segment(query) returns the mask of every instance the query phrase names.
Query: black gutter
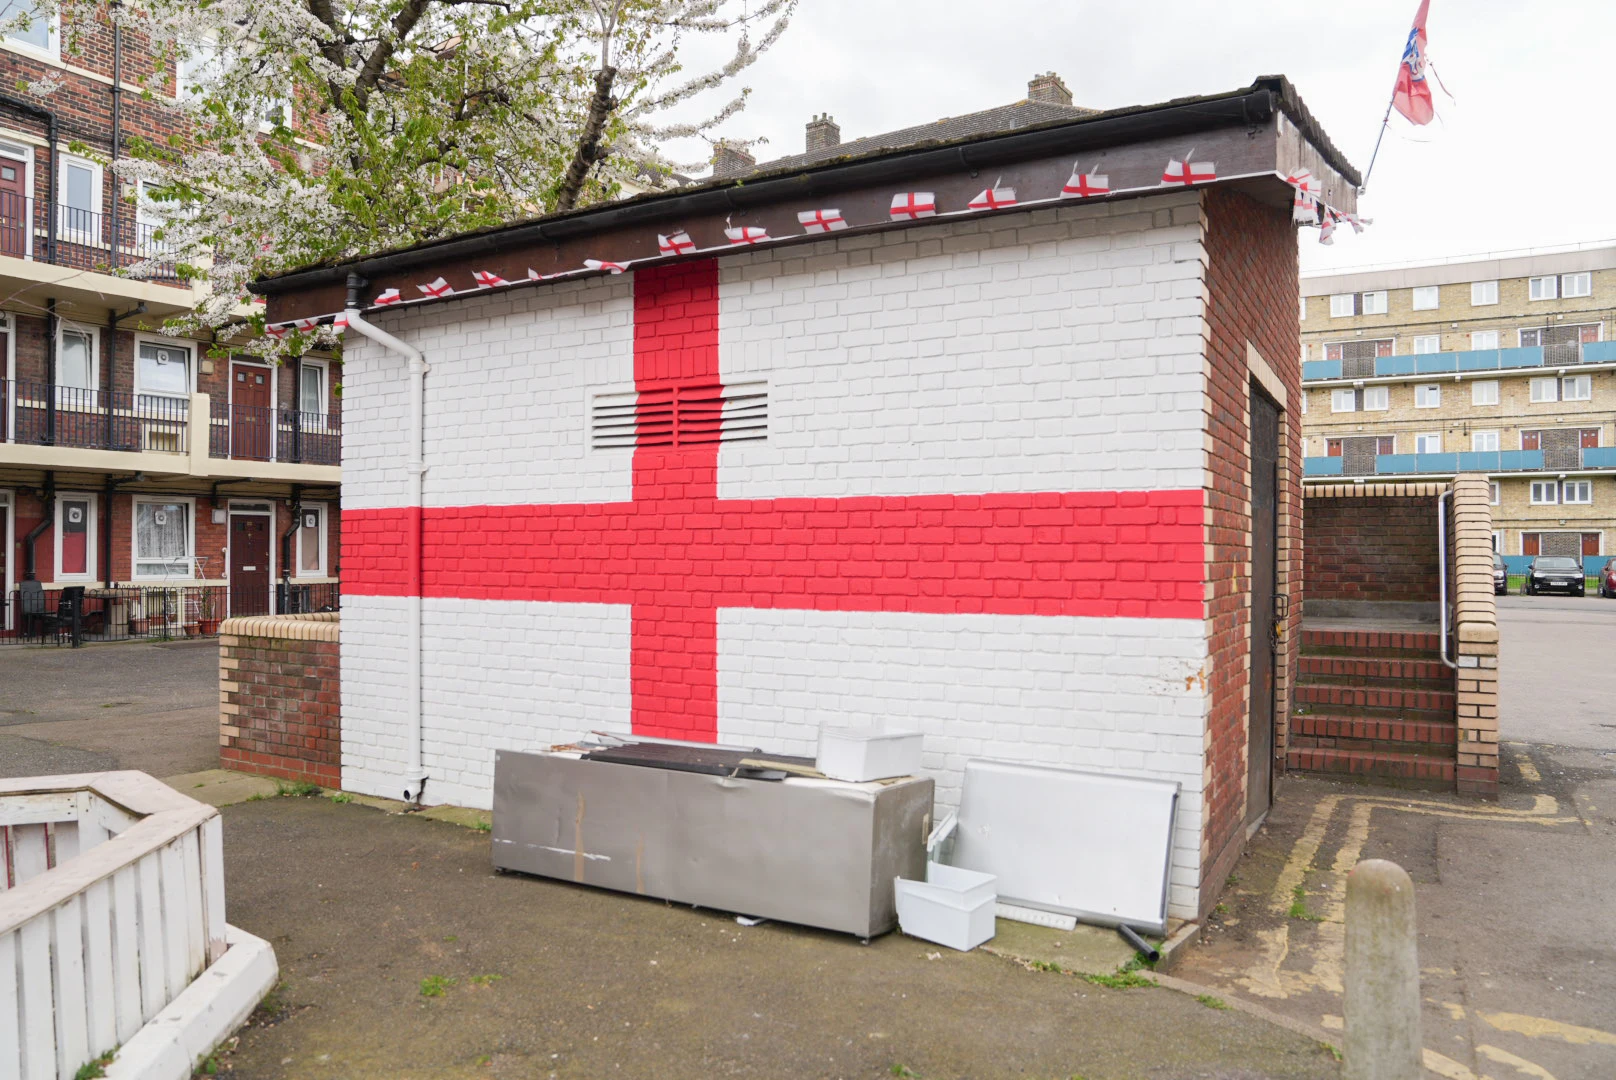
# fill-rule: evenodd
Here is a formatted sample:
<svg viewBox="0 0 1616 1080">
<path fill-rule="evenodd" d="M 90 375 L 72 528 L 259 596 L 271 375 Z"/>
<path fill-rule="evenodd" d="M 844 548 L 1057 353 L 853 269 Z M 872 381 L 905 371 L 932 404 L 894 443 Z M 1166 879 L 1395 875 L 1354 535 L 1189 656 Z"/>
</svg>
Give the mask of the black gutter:
<svg viewBox="0 0 1616 1080">
<path fill-rule="evenodd" d="M 120 220 L 121 189 L 116 172 L 116 162 L 120 159 L 121 143 L 121 69 L 122 53 L 120 12 L 122 0 L 112 0 L 109 13 L 113 26 L 113 68 L 111 92 L 111 159 L 113 163 L 113 198 L 111 208 L 111 245 L 112 265 L 115 270 L 121 265 L 119 224 Z"/>
<path fill-rule="evenodd" d="M 56 312 L 57 300 L 49 297 L 46 302 L 47 314 L 46 325 L 46 377 L 45 382 L 47 389 L 45 445 L 55 445 L 57 412 L 57 349 L 56 345 L 59 329 L 59 322 Z"/>
<path fill-rule="evenodd" d="M 36 547 L 38 539 L 53 526 L 55 514 L 55 471 L 47 471 L 44 490 L 41 497 L 43 510 L 40 522 L 28 533 L 23 542 L 24 552 L 24 567 L 23 580 L 37 580 L 37 568 Z"/>
<path fill-rule="evenodd" d="M 0 104 L 46 121 L 48 129 L 48 142 L 50 157 L 50 174 L 47 189 L 47 263 L 55 264 L 56 259 L 57 237 L 57 224 L 55 210 L 55 197 L 58 175 L 58 149 L 59 127 L 55 112 L 31 102 L 5 94 L 0 94 Z M 31 219 L 28 228 L 33 228 Z"/>
<path fill-rule="evenodd" d="M 1230 95 L 1115 111 L 952 145 L 883 150 L 851 161 L 833 162 L 777 175 L 750 173 L 689 192 L 657 195 L 441 240 L 363 259 L 301 270 L 250 283 L 252 292 L 272 296 L 346 280 L 351 272 L 371 278 L 423 265 L 580 236 L 616 227 L 664 223 L 686 217 L 730 213 L 815 195 L 824 195 L 968 167 L 976 171 L 1039 157 L 1061 156 L 1155 138 L 1169 138 L 1219 127 L 1265 125 L 1280 107 L 1293 108 L 1299 105 L 1285 80 L 1271 77 Z M 1356 172 L 1343 162 L 1350 181 L 1356 183 Z"/>
<path fill-rule="evenodd" d="M 280 553 L 281 587 L 279 591 L 282 598 L 289 596 L 289 585 L 292 567 L 292 540 L 301 524 L 303 489 L 301 485 L 293 484 L 290 501 L 291 507 L 291 521 L 288 529 L 280 538 Z"/>
</svg>

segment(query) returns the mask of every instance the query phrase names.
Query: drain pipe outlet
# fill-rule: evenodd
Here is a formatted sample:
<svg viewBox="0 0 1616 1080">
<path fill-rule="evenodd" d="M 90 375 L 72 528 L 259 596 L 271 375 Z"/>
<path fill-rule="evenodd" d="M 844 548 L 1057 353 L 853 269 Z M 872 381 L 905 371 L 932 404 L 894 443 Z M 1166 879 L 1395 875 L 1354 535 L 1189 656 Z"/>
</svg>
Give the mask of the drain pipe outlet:
<svg viewBox="0 0 1616 1080">
<path fill-rule="evenodd" d="M 419 803 L 426 778 L 422 761 L 422 520 L 423 480 L 424 376 L 429 369 L 421 352 L 365 320 L 351 296 L 345 315 L 348 328 L 407 360 L 408 384 L 408 438 L 406 520 L 407 614 L 408 760 L 401 787 L 403 801 Z"/>
</svg>

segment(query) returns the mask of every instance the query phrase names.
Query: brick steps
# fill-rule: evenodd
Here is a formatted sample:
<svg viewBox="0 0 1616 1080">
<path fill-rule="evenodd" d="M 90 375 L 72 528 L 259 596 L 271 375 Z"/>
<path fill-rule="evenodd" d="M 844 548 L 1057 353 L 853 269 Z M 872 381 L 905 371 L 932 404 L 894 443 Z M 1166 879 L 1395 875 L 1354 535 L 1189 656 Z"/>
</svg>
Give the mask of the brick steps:
<svg viewBox="0 0 1616 1080">
<path fill-rule="evenodd" d="M 1415 753 L 1357 749 L 1296 747 L 1287 750 L 1287 767 L 1291 769 L 1402 787 L 1436 790 L 1451 790 L 1454 784 L 1456 765 L 1454 758 Z"/>
<path fill-rule="evenodd" d="M 1458 737 L 1456 684 L 1453 672 L 1439 660 L 1440 637 L 1437 633 L 1304 629 L 1301 660 L 1293 696 L 1294 711 L 1287 746 L 1287 767 L 1296 770 L 1405 787 L 1451 789 L 1455 781 Z"/>
</svg>

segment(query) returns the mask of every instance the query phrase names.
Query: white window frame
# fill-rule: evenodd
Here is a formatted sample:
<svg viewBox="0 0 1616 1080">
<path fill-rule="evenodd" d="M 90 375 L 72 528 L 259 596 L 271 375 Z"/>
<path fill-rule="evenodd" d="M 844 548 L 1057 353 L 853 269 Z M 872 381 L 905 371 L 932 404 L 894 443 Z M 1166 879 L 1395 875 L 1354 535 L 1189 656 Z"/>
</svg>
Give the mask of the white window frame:
<svg viewBox="0 0 1616 1080">
<path fill-rule="evenodd" d="M 1471 383 L 1472 389 L 1472 406 L 1496 406 L 1501 402 L 1500 381 L 1495 379 L 1488 379 L 1484 380 L 1476 380 Z"/>
<path fill-rule="evenodd" d="M 1438 308 L 1440 303 L 1440 291 L 1439 286 L 1428 286 L 1414 287 L 1411 291 L 1411 310 L 1434 310 Z M 1422 297 L 1427 300 L 1430 302 L 1422 302 Z"/>
<path fill-rule="evenodd" d="M 1346 294 L 1331 294 L 1330 299 L 1330 318 L 1350 317 L 1356 314 L 1356 294 L 1350 293 Z"/>
<path fill-rule="evenodd" d="M 1560 380 L 1560 401 L 1592 401 L 1592 379 L 1590 375 L 1566 376 Z"/>
<path fill-rule="evenodd" d="M 98 546 L 99 510 L 97 494 L 90 492 L 57 492 L 53 524 L 54 540 L 53 559 L 54 577 L 55 581 L 76 583 L 99 580 L 98 567 Z M 83 573 L 68 574 L 63 571 L 64 503 L 68 500 L 87 502 L 87 571 Z"/>
<path fill-rule="evenodd" d="M 1353 389 L 1336 389 L 1331 391 L 1331 411 L 1337 413 L 1357 411 L 1356 394 Z M 1343 402 L 1347 403 L 1348 407 L 1342 407 Z"/>
<path fill-rule="evenodd" d="M 1584 272 L 1561 275 L 1560 294 L 1562 298 L 1576 298 L 1592 296 L 1591 279 L 1591 272 Z M 1573 292 L 1573 282 L 1577 286 Z"/>
<path fill-rule="evenodd" d="M 186 496 L 148 496 L 134 495 L 131 500 L 130 515 L 130 568 L 132 581 L 194 582 L 196 578 L 196 498 Z M 175 578 L 160 574 L 141 574 L 138 567 L 142 561 L 138 548 L 138 507 L 143 504 L 159 505 L 176 504 L 185 504 L 189 506 L 187 543 L 189 556 L 175 556 L 189 559 L 190 569 L 185 578 Z M 158 561 L 155 557 L 147 561 Z"/>
<path fill-rule="evenodd" d="M 1473 431 L 1471 436 L 1472 444 L 1472 452 L 1499 452 L 1501 448 L 1501 432 L 1495 429 Z M 1480 445 L 1484 442 L 1490 442 L 1492 445 Z"/>
<path fill-rule="evenodd" d="M 1562 484 L 1561 505 L 1593 505 L 1593 482 L 1589 480 L 1564 480 Z M 1572 497 L 1573 491 L 1578 495 L 1586 495 L 1586 497 Z"/>
<path fill-rule="evenodd" d="M 186 399 L 197 392 L 199 363 L 194 342 L 137 333 L 135 340 L 132 380 L 136 397 L 145 396 L 163 397 L 172 400 Z M 169 391 L 158 391 L 143 389 L 140 378 L 141 368 L 139 353 L 140 347 L 146 344 L 158 345 L 167 348 L 184 350 L 188 356 L 188 388 L 184 395 L 177 395 Z"/>
<path fill-rule="evenodd" d="M 1493 506 L 1501 505 L 1501 483 L 1495 480 L 1489 482 L 1489 503 Z M 1502 551 L 1502 531 L 1495 533 L 1495 550 Z"/>
<path fill-rule="evenodd" d="M 105 209 L 104 170 L 99 163 L 71 154 L 60 154 L 56 181 L 57 188 L 56 195 L 59 238 L 65 238 L 68 242 L 88 246 L 102 246 L 99 224 Z M 81 166 L 90 170 L 93 176 L 93 190 L 90 209 L 82 211 L 95 217 L 95 226 L 91 229 L 76 229 L 73 224 L 74 213 L 80 209 L 68 206 L 66 199 L 66 184 L 70 166 Z"/>
<path fill-rule="evenodd" d="M 1482 330 L 1480 331 L 1472 331 L 1470 335 L 1470 345 L 1471 351 L 1490 351 L 1499 349 L 1499 332 L 1495 330 Z"/>
<path fill-rule="evenodd" d="M 1364 411 L 1385 411 L 1389 409 L 1389 388 L 1384 385 L 1366 387 L 1364 391 Z M 1371 400 L 1378 400 L 1380 404 L 1373 404 Z"/>
<path fill-rule="evenodd" d="M 1529 495 L 1529 505 L 1557 505 L 1559 494 L 1559 482 L 1555 480 L 1532 480 L 1530 484 Z M 1539 498 L 1540 494 L 1548 496 L 1548 498 Z"/>
<path fill-rule="evenodd" d="M 1441 404 L 1441 384 L 1416 384 L 1414 388 L 1414 400 L 1415 408 L 1420 409 L 1439 408 Z"/>
<path fill-rule="evenodd" d="M 1550 403 L 1558 401 L 1559 385 L 1560 381 L 1558 377 L 1549 376 L 1545 377 L 1534 377 L 1529 380 L 1529 399 L 1531 403 Z M 1550 396 L 1544 396 L 1540 391 L 1548 390 Z"/>
<path fill-rule="evenodd" d="M 1537 301 L 1558 299 L 1558 288 L 1559 280 L 1556 274 L 1538 277 L 1529 277 L 1528 282 L 1528 297 L 1530 301 Z"/>
<path fill-rule="evenodd" d="M 1415 434 L 1415 454 L 1437 454 L 1442 453 L 1442 435 L 1440 431 Z M 1434 449 L 1427 447 L 1434 440 Z"/>
<path fill-rule="evenodd" d="M 1362 313 L 1366 315 L 1383 315 L 1388 313 L 1389 308 L 1388 293 L 1384 290 L 1362 292 Z"/>
<path fill-rule="evenodd" d="M 29 56 L 40 57 L 60 63 L 60 17 L 57 13 L 44 20 L 47 24 L 47 45 L 43 48 L 33 43 L 12 36 L 8 34 L 0 38 L 0 43 L 7 49 L 16 51 Z"/>
<path fill-rule="evenodd" d="M 305 357 L 299 363 L 299 383 L 296 389 L 296 410 L 307 415 L 309 411 L 303 408 L 302 389 L 301 381 L 304 377 L 303 373 L 312 370 L 319 373 L 321 391 L 320 396 L 320 409 L 316 410 L 319 415 L 324 416 L 330 413 L 330 378 L 329 363 L 324 360 Z"/>
<path fill-rule="evenodd" d="M 1307 296 L 1300 296 L 1299 315 L 1300 321 L 1305 322 L 1307 318 Z"/>
<path fill-rule="evenodd" d="M 1310 392 L 1304 389 L 1299 393 L 1300 405 L 1300 413 L 1305 416 L 1308 411 L 1308 400 L 1310 396 Z"/>
<path fill-rule="evenodd" d="M 1489 306 L 1498 304 L 1498 280 L 1478 281 L 1471 283 L 1471 306 Z"/>
<path fill-rule="evenodd" d="M 64 319 L 58 319 L 55 345 L 57 361 L 56 384 L 59 388 L 63 385 L 60 380 L 60 361 L 65 337 L 69 332 L 88 337 L 90 347 L 89 386 L 83 389 L 90 394 L 98 394 L 100 382 L 99 373 L 99 353 L 100 335 L 97 328 L 68 321 Z"/>
<path fill-rule="evenodd" d="M 319 514 L 318 538 L 319 562 L 317 570 L 311 574 L 303 570 L 303 528 L 301 519 L 297 520 L 295 561 L 293 567 L 293 579 L 328 578 L 328 534 L 329 512 L 328 504 L 309 502 L 302 505 L 302 512 L 314 511 Z"/>
<path fill-rule="evenodd" d="M 1441 338 L 1439 334 L 1417 335 L 1413 337 L 1411 346 L 1413 354 L 1418 355 L 1435 354 L 1441 352 Z"/>
<path fill-rule="evenodd" d="M 137 225 L 155 229 L 163 226 L 166 222 L 155 202 L 149 198 L 146 193 L 148 188 L 160 188 L 164 186 L 161 182 L 141 177 L 134 182 L 134 199 Z"/>
</svg>

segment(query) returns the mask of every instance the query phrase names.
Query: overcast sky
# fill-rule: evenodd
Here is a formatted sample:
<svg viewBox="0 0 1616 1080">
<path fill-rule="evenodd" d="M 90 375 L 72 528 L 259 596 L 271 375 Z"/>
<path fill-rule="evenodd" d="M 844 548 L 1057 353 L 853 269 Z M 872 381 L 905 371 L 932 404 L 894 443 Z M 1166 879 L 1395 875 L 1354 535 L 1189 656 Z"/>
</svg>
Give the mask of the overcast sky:
<svg viewBox="0 0 1616 1080">
<path fill-rule="evenodd" d="M 749 105 L 721 133 L 770 139 L 758 152 L 760 160 L 803 150 L 804 125 L 812 113 L 830 112 L 848 139 L 1022 99 L 1030 76 L 1050 69 L 1062 75 L 1078 104 L 1108 108 L 1241 88 L 1263 73 L 1288 75 L 1328 134 L 1361 172 L 1367 165 L 1417 0 L 1366 0 L 1344 5 L 1255 0 L 1107 0 L 802 0 L 791 27 L 778 45 L 742 77 L 754 89 Z M 1333 247 L 1319 246 L 1314 230 L 1301 231 L 1303 271 L 1616 238 L 1616 211 L 1609 193 L 1616 175 L 1610 88 L 1616 72 L 1616 0 L 1430 0 L 1429 54 L 1456 103 L 1437 92 L 1438 120 L 1417 129 L 1395 114 L 1359 210 L 1375 222 L 1362 236 L 1339 233 Z"/>
</svg>

